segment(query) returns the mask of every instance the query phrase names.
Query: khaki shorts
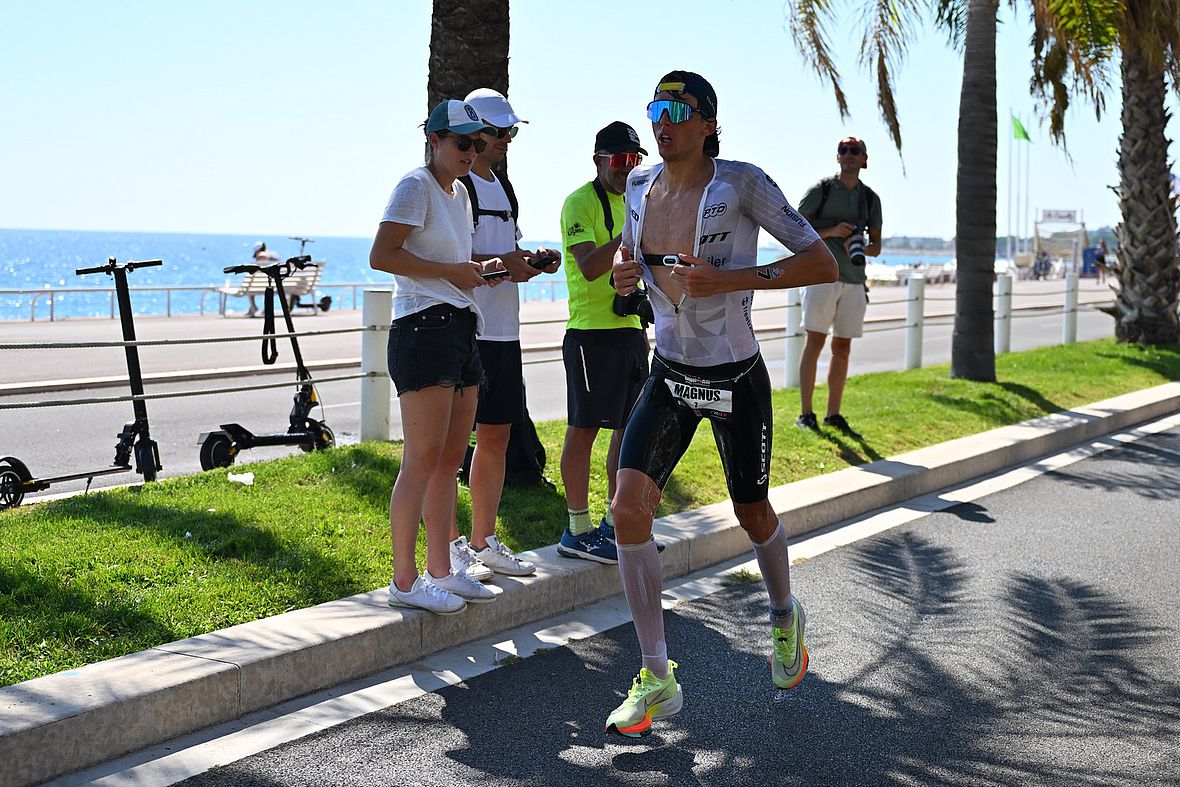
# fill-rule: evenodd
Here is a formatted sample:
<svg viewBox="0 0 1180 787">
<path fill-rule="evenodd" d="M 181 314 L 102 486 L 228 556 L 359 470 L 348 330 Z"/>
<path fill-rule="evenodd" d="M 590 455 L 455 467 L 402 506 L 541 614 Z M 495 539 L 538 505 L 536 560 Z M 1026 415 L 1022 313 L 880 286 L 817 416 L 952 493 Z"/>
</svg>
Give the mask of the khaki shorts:
<svg viewBox="0 0 1180 787">
<path fill-rule="evenodd" d="M 827 334 L 830 328 L 833 336 L 840 338 L 858 338 L 862 336 L 867 300 L 864 285 L 859 283 L 835 282 L 804 287 L 803 302 L 803 326 L 806 331 Z"/>
</svg>

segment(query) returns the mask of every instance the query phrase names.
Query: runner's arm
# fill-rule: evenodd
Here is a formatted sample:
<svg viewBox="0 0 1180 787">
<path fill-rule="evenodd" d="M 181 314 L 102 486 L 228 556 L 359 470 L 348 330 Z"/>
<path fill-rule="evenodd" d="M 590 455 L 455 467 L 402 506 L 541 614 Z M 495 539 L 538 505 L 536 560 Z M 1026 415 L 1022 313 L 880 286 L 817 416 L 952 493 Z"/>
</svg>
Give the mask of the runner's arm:
<svg viewBox="0 0 1180 787">
<path fill-rule="evenodd" d="M 701 258 L 680 253 L 681 263 L 673 268 L 672 274 L 690 297 L 702 297 L 736 291 L 760 289 L 782 289 L 836 281 L 838 274 L 837 263 L 823 240 L 817 238 L 810 246 L 791 257 L 781 259 L 767 265 L 729 270 L 717 269 Z"/>
</svg>

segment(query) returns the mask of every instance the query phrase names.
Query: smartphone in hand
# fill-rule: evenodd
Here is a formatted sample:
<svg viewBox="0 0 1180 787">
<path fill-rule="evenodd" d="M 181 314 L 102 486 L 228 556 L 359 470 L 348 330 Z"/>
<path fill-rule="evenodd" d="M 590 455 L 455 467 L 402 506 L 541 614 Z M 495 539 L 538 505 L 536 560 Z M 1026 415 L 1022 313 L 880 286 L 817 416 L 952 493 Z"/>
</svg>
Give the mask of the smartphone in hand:
<svg viewBox="0 0 1180 787">
<path fill-rule="evenodd" d="M 486 280 L 497 280 L 510 275 L 509 271 L 505 269 L 499 269 L 501 270 L 496 270 L 481 272 L 481 277 Z"/>
<path fill-rule="evenodd" d="M 535 269 L 541 270 L 555 262 L 561 260 L 561 254 L 554 250 L 550 250 L 546 249 L 541 251 L 530 258 L 529 265 Z"/>
</svg>

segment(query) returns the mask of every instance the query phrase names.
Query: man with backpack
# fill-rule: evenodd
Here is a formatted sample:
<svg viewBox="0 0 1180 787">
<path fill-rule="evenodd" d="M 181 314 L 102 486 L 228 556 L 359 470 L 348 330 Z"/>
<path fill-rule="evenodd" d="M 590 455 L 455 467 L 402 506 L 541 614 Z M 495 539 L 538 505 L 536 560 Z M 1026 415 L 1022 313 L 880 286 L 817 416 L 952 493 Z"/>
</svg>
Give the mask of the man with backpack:
<svg viewBox="0 0 1180 787">
<path fill-rule="evenodd" d="M 863 335 L 863 324 L 868 301 L 866 257 L 880 255 L 882 219 L 880 198 L 859 177 L 860 170 L 867 168 L 867 148 L 863 140 L 847 136 L 838 143 L 837 158 L 840 170 L 837 176 L 823 179 L 809 190 L 798 205 L 798 209 L 819 233 L 838 263 L 840 276 L 836 282 L 805 287 L 803 299 L 803 326 L 806 332 L 806 341 L 800 363 L 801 412 L 796 421 L 797 427 L 816 431 L 820 428 L 812 407 L 818 359 L 830 329 L 833 337 L 828 377 L 827 414 L 822 423 L 852 437 L 859 437 L 840 412 L 847 375 L 852 339 Z"/>
<path fill-rule="evenodd" d="M 646 153 L 634 128 L 617 120 L 597 132 L 593 156 L 596 177 L 567 196 L 561 214 L 570 318 L 562 348 L 566 375 L 568 424 L 560 463 L 569 519 L 557 549 L 562 556 L 612 564 L 618 563 L 610 501 L 615 492 L 620 443 L 626 419 L 648 374 L 648 347 L 639 316 L 626 307 L 615 308 L 616 294 L 609 281 L 612 262 L 619 245 L 625 217 L 624 193 L 628 175 Z M 589 512 L 590 455 L 599 430 L 604 428 L 613 430 L 607 454 L 608 497 L 603 520 L 595 526 Z"/>
<path fill-rule="evenodd" d="M 475 153 L 470 175 L 460 178 L 469 194 L 473 220 L 472 256 L 477 263 L 499 257 L 504 267 L 497 286 L 476 288 L 472 293 L 483 317 L 483 328 L 475 340 L 486 378 L 480 389 L 475 421 L 475 447 L 468 475 L 472 501 L 472 536 L 469 544 L 452 524 L 451 568 L 480 580 L 490 579 L 493 573 L 522 577 L 535 572 L 535 565 L 515 555 L 495 537 L 495 525 L 505 478 L 506 456 L 513 426 L 527 419 L 519 328 L 519 297 L 517 285 L 543 272 L 554 273 L 560 264 L 560 253 L 540 248 L 536 252 L 520 249 L 519 208 L 513 188 L 504 173 L 492 171 L 504 162 L 521 120 L 503 94 L 486 87 L 471 92 L 465 99 L 484 124 L 496 130 L 480 134 L 486 144 L 482 152 Z"/>
</svg>

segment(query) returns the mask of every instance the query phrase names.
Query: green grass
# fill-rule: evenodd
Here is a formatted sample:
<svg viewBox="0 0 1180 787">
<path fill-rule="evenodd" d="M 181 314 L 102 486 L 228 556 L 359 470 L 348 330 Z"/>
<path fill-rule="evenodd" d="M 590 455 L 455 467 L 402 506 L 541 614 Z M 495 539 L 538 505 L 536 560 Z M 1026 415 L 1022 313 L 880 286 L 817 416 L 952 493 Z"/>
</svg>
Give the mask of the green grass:
<svg viewBox="0 0 1180 787">
<path fill-rule="evenodd" d="M 219 471 L 0 512 L 0 686 L 9 684 L 227 626 L 381 587 L 389 581 L 388 498 L 400 462 L 399 443 L 357 445 L 250 466 L 256 481 L 250 488 L 230 481 Z M 949 379 L 947 367 L 859 376 L 849 381 L 844 412 L 864 440 L 800 431 L 792 425 L 799 408 L 797 391 L 776 390 L 772 484 L 782 484 L 1180 378 L 1180 347 L 1144 348 L 1101 341 L 1007 355 L 997 360 L 998 384 L 983 384 Z M 567 518 L 560 485 L 556 488 L 505 489 L 498 534 L 513 549 L 527 549 L 555 543 Z M 670 482 L 659 512 L 664 514 L 726 499 L 725 483 L 709 429 L 703 426 Z M 549 422 L 537 426 L 549 455 L 549 473 L 555 477 L 565 423 Z M 603 512 L 606 484 L 600 472 L 591 481 L 591 512 L 595 519 Z M 458 516 L 461 530 L 469 532 L 470 500 L 461 487 Z M 601 435 L 593 467 L 603 467 L 606 440 Z M 424 561 L 424 542 L 420 537 L 417 556 Z M 823 387 L 816 402 L 822 410 Z"/>
</svg>

